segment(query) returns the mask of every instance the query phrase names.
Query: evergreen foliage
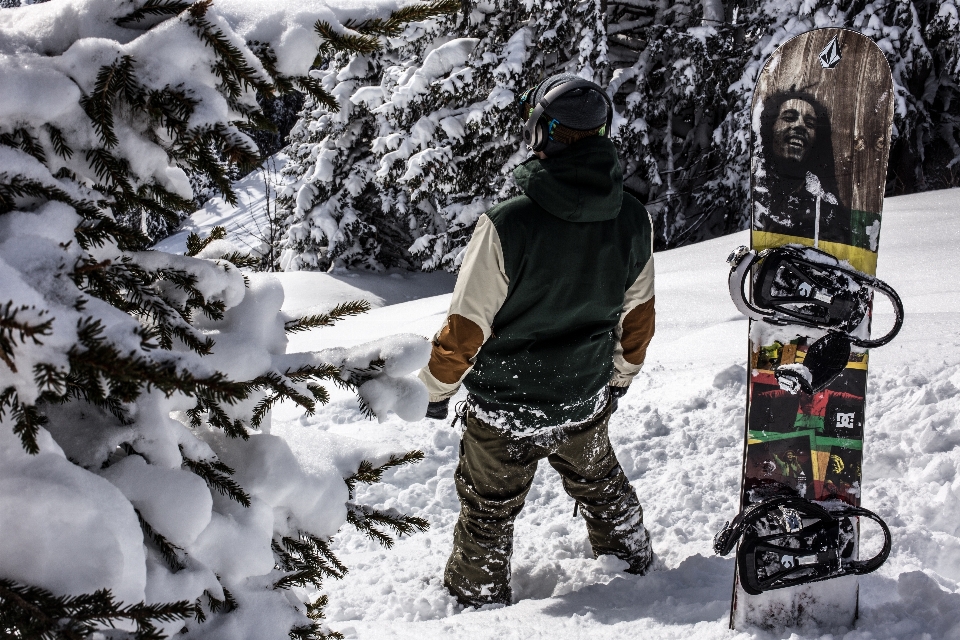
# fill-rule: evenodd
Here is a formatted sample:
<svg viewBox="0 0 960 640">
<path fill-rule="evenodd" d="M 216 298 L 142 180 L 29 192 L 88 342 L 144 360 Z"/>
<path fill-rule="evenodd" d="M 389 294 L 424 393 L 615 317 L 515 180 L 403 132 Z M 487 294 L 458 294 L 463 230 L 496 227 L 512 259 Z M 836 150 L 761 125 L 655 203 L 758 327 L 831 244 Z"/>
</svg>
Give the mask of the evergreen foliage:
<svg viewBox="0 0 960 640">
<path fill-rule="evenodd" d="M 416 531 L 424 532 L 430 527 L 426 519 L 402 514 L 392 509 L 383 511 L 349 502 L 347 521 L 358 530 L 388 549 L 394 545 L 394 539 L 380 527 L 385 527 L 391 530 L 398 536 L 408 535 Z M 354 500 L 357 483 L 371 484 L 381 481 L 383 475 L 386 471 L 418 462 L 424 459 L 424 452 L 415 450 L 400 456 L 391 455 L 385 463 L 376 466 L 365 460 L 361 461 L 357 472 L 345 479 L 349 490 L 350 500 Z"/>
<path fill-rule="evenodd" d="M 955 0 L 789 0 L 682 0 L 666 3 L 611 0 L 565 3 L 543 1 L 494 0 L 465 3 L 458 13 L 409 25 L 399 37 L 401 49 L 334 55 L 317 77 L 338 102 L 336 107 L 309 101 L 291 133 L 289 174 L 294 180 L 279 199 L 289 227 L 281 248 L 281 269 L 386 268 L 455 269 L 478 216 L 492 205 L 518 193 L 510 171 L 529 155 L 522 150 L 515 95 L 556 72 L 576 72 L 607 87 L 617 109 L 612 136 L 621 149 L 626 189 L 645 203 L 654 218 L 657 248 L 677 246 L 742 229 L 748 224 L 750 106 L 756 75 L 769 53 L 792 36 L 815 27 L 846 26 L 875 39 L 889 59 L 899 91 L 888 195 L 960 185 L 960 125 L 956 115 L 960 25 Z"/>
<path fill-rule="evenodd" d="M 291 131 L 288 155 L 290 159 L 284 173 L 296 179 L 279 193 L 277 205 L 287 231 L 281 243 L 279 267 L 284 270 L 327 269 L 332 266 L 360 266 L 371 269 L 387 267 L 415 268 L 419 263 L 407 253 L 413 220 L 392 214 L 389 197 L 376 180 L 377 160 L 373 145 L 378 132 L 377 118 L 371 109 L 375 105 L 352 99 L 366 89 L 376 91 L 385 72 L 431 36 L 435 36 L 440 25 L 453 18 L 432 19 L 461 8 L 460 0 L 435 0 L 419 9 L 415 6 L 402 9 L 387 20 L 369 20 L 348 25 L 353 32 L 338 38 L 331 34 L 329 25 L 317 24 L 318 32 L 332 37 L 344 47 L 348 42 L 363 52 L 333 51 L 321 69 L 314 73 L 317 82 L 332 102 L 308 98 L 301 120 Z M 383 41 L 393 36 L 400 48 L 384 48 Z M 414 22 L 401 33 L 401 24 L 407 20 Z"/>
<path fill-rule="evenodd" d="M 176 621 L 195 616 L 197 612 L 196 605 L 186 601 L 154 605 L 138 604 L 124 606 L 116 601 L 109 590 L 99 590 L 94 593 L 76 596 L 56 596 L 45 589 L 21 585 L 0 577 L 0 630 L 5 637 L 38 640 L 79 640 L 91 637 L 95 631 L 112 626 L 119 622 L 134 622 L 137 632 L 111 635 L 116 638 L 125 637 L 134 640 L 157 640 L 166 637 L 155 628 L 154 623 Z"/>
<path fill-rule="evenodd" d="M 112 560 L 125 569 L 105 573 L 116 588 L 57 594 L 60 584 L 27 585 L 0 574 L 0 628 L 4 637 L 80 638 L 118 623 L 135 638 L 207 637 L 205 622 L 220 615 L 271 615 L 277 620 L 301 619 L 288 630 L 296 638 L 336 637 L 319 624 L 323 599 L 294 608 L 295 595 L 279 595 L 255 612 L 246 612 L 243 601 L 256 586 L 245 573 L 217 574 L 222 563 L 200 537 L 204 521 L 228 520 L 245 536 L 258 520 L 241 514 L 284 509 L 288 516 L 273 523 L 278 569 L 293 574 L 275 580 L 279 592 L 344 571 L 329 549 L 328 538 L 345 519 L 325 523 L 310 511 L 338 498 L 301 472 L 286 444 L 267 433 L 270 407 L 284 399 L 310 412 L 328 399 L 325 381 L 356 391 L 363 410 L 373 414 L 361 387 L 389 370 L 379 346 L 286 355 L 284 333 L 325 326 L 370 307 L 353 302 L 305 319 L 280 313 L 279 283 L 239 271 L 260 262 L 231 244 L 220 227 L 206 238 L 190 236 L 185 257 L 149 251 L 150 234 L 176 223 L 192 206 L 188 174 L 202 175 L 231 199 L 231 170 L 258 165 L 259 152 L 245 130 L 267 124 L 255 97 L 307 87 L 315 100 L 325 95 L 308 72 L 316 55 L 352 45 L 341 23 L 320 20 L 316 50 L 299 63 L 290 50 L 278 55 L 271 43 L 246 43 L 226 17 L 208 0 L 139 0 L 120 4 L 107 0 L 88 0 L 82 8 L 112 23 L 88 22 L 62 39 L 35 43 L 41 51 L 12 47 L 31 24 L 30 7 L 16 8 L 0 26 L 0 65 L 9 80 L 60 102 L 14 118 L 0 110 L 0 456 L 11 479 L 31 478 L 29 469 L 46 469 L 48 495 L 67 496 L 95 511 L 106 503 L 101 532 L 115 537 Z M 49 547 L 90 544 L 83 531 L 43 529 Z M 310 507 L 295 501 L 294 492 L 263 493 L 270 483 L 294 483 L 300 492 L 318 492 Z M 160 580 L 159 593 L 176 594 L 171 602 L 134 603 L 145 595 L 143 580 Z M 426 526 L 426 522 L 391 514 L 378 521 L 400 533 Z M 398 359 L 428 349 L 419 337 L 389 347 Z M 277 468 L 259 466 L 253 450 L 293 460 Z M 372 22 L 371 30 L 394 28 L 399 12 Z M 163 492 L 176 492 L 183 509 L 173 512 Z M 63 75 L 58 64 L 88 72 Z M 21 562 L 43 562 L 24 551 Z"/>
</svg>

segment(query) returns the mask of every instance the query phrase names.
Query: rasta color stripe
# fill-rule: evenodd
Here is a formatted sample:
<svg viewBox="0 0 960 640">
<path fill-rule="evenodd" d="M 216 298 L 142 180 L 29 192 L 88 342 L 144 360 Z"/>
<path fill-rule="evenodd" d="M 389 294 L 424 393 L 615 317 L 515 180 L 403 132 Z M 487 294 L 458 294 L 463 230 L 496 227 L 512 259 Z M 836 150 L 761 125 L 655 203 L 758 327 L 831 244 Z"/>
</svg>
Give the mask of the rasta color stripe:
<svg viewBox="0 0 960 640">
<path fill-rule="evenodd" d="M 877 253 L 869 250 L 843 244 L 825 241 L 819 241 L 819 248 L 842 260 L 846 261 L 855 269 L 872 276 L 876 274 Z M 796 244 L 806 246 L 814 246 L 814 241 L 810 238 L 753 230 L 752 235 L 752 248 L 758 251 L 787 244 Z"/>
</svg>

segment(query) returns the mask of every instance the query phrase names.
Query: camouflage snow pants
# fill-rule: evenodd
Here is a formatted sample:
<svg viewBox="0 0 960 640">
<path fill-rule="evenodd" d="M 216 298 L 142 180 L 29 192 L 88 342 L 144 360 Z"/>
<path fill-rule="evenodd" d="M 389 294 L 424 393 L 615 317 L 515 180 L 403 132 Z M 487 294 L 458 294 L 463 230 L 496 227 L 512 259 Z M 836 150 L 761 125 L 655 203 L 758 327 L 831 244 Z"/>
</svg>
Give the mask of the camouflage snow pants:
<svg viewBox="0 0 960 640">
<path fill-rule="evenodd" d="M 628 562 L 632 573 L 644 574 L 652 555 L 640 505 L 636 494 L 620 467 L 609 441 L 607 426 L 611 410 L 609 405 L 597 418 L 577 428 L 522 438 L 511 438 L 476 418 L 472 411 L 468 411 L 455 482 L 461 505 L 459 519 L 455 527 L 453 550 L 445 568 L 444 585 L 461 603 L 468 606 L 511 602 L 510 574 L 514 521 L 522 508 L 540 459 L 545 458 L 561 475 L 565 490 L 579 504 L 579 511 L 585 521 L 594 556 L 612 554 Z"/>
</svg>

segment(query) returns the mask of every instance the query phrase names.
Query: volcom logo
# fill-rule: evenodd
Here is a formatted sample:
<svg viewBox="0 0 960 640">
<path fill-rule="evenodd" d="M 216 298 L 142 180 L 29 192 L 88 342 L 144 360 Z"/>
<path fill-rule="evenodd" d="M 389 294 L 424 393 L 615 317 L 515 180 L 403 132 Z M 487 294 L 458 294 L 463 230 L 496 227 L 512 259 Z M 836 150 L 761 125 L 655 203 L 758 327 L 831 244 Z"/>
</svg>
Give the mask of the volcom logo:
<svg viewBox="0 0 960 640">
<path fill-rule="evenodd" d="M 854 426 L 855 418 L 855 413 L 836 413 L 836 428 L 848 429 L 852 429 L 855 425 Z"/>
<path fill-rule="evenodd" d="M 795 557 L 787 555 L 783 555 L 780 560 L 781 564 L 784 568 L 788 568 L 788 569 L 793 567 L 795 563 Z"/>
<path fill-rule="evenodd" d="M 828 69 L 832 69 L 840 62 L 841 58 L 839 39 L 839 36 L 835 36 L 819 55 L 819 57 L 822 67 Z"/>
</svg>

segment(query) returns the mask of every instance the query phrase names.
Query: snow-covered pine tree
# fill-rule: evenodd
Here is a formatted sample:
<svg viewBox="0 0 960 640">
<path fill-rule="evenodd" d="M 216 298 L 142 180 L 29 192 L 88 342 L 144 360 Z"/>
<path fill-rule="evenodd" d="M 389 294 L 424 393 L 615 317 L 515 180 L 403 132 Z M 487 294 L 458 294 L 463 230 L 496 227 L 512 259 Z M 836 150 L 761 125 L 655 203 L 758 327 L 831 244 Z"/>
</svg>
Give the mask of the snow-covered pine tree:
<svg viewBox="0 0 960 640">
<path fill-rule="evenodd" d="M 339 88 L 342 113 L 351 112 L 350 128 L 335 124 L 335 116 L 323 108 L 304 112 L 297 149 L 306 160 L 289 168 L 298 182 L 286 200 L 292 224 L 284 249 L 283 269 L 302 268 L 405 266 L 405 259 L 422 267 L 454 269 L 478 215 L 490 205 L 515 193 L 509 171 L 523 158 L 514 106 L 515 94 L 554 72 L 574 70 L 607 85 L 618 110 L 613 129 L 625 164 L 625 187 L 647 205 L 655 219 L 657 247 L 676 246 L 738 230 L 748 224 L 749 107 L 759 67 L 776 47 L 791 36 L 813 27 L 846 26 L 873 36 L 887 53 L 901 92 L 891 164 L 890 194 L 955 185 L 958 179 L 957 65 L 960 58 L 956 0 L 903 1 L 743 0 L 681 0 L 675 3 L 614 0 L 562 3 L 546 0 L 468 2 L 461 13 L 407 30 L 401 54 L 367 66 L 347 55 L 328 68 L 327 84 Z M 344 208 L 324 198 L 332 192 L 374 195 L 368 200 L 346 199 Z M 363 81 L 355 81 L 357 68 L 363 68 Z M 406 255 L 402 241 L 412 242 Z"/>
<path fill-rule="evenodd" d="M 633 125 L 621 133 L 628 166 L 626 183 L 655 214 L 658 247 L 675 246 L 727 233 L 748 225 L 749 197 L 748 193 L 750 120 L 748 112 L 757 75 L 765 59 L 786 39 L 810 29 L 831 26 L 850 27 L 874 39 L 887 55 L 899 93 L 890 166 L 889 195 L 957 185 L 960 132 L 956 112 L 958 59 L 957 12 L 955 0 L 905 1 L 756 0 L 725 2 L 718 0 L 691 0 L 669 3 L 611 3 L 610 40 L 636 53 L 636 63 L 628 70 L 614 73 L 614 81 L 624 80 L 616 89 L 625 98 L 624 115 Z M 619 33 L 624 25 L 643 25 L 627 34 Z"/>
<path fill-rule="evenodd" d="M 415 239 L 409 251 L 422 260 L 423 269 L 457 269 L 477 218 L 492 205 L 519 192 L 512 179 L 512 170 L 530 154 L 521 145 L 517 100 L 519 93 L 555 73 L 576 71 L 588 79 L 602 82 L 609 72 L 602 5 L 596 1 L 574 3 L 497 1 L 470 3 L 471 10 L 450 26 L 457 39 L 447 36 L 419 49 L 408 64 L 388 69 L 381 86 L 386 97 L 376 111 L 381 119 L 380 133 L 374 144 L 381 151 L 377 176 L 394 214 L 407 218 Z"/>
<path fill-rule="evenodd" d="M 308 99 L 300 120 L 291 132 L 287 153 L 289 160 L 283 172 L 292 179 L 278 197 L 278 209 L 285 220 L 285 236 L 281 242 L 280 269 L 285 270 L 316 269 L 325 270 L 333 266 L 358 266 L 376 270 L 385 267 L 413 268 L 414 264 L 407 252 L 411 236 L 410 225 L 394 214 L 375 180 L 378 159 L 372 145 L 379 132 L 376 118 L 372 111 L 382 91 L 379 86 L 386 69 L 398 63 L 422 40 L 432 41 L 447 20 L 431 18 L 453 12 L 461 7 L 461 0 L 432 0 L 427 3 L 398 11 L 394 21 L 366 21 L 347 24 L 358 36 L 364 50 L 357 52 L 328 50 L 321 69 L 313 72 L 312 77 L 333 97 L 333 101 Z"/>
<path fill-rule="evenodd" d="M 622 152 L 626 188 L 645 203 L 654 220 L 656 246 L 660 248 L 693 242 L 737 230 L 742 224 L 741 212 L 747 197 L 746 171 L 749 153 L 749 122 L 740 110 L 743 93 L 734 86 L 750 56 L 743 31 L 727 20 L 730 9 L 718 0 L 681 0 L 671 3 L 611 2 L 608 18 L 611 55 L 617 62 L 609 86 L 625 122 L 617 132 Z"/>
<path fill-rule="evenodd" d="M 319 100 L 331 98 L 308 74 L 320 47 L 350 46 L 346 20 L 390 20 L 390 5 L 337 13 L 331 9 L 228 5 L 233 13 L 216 8 L 209 0 L 64 1 L 0 10 L 0 80 L 7 98 L 0 103 L 0 479 L 0 628 L 5 636 L 83 638 L 114 625 L 109 637 L 298 638 L 330 637 L 319 623 L 323 601 L 304 602 L 305 592 L 291 590 L 343 572 L 326 543 L 346 521 L 387 542 L 384 526 L 402 534 L 427 526 L 422 520 L 380 513 L 351 504 L 351 483 L 370 477 L 370 464 L 345 481 L 333 466 L 306 474 L 285 442 L 269 433 L 271 406 L 284 399 L 310 410 L 328 398 L 323 381 L 355 389 L 365 409 L 382 417 L 392 410 L 405 419 L 420 418 L 426 407 L 425 389 L 408 374 L 425 364 L 430 348 L 421 336 L 398 336 L 346 350 L 286 354 L 286 333 L 324 326 L 364 308 L 348 304 L 303 318 L 282 314 L 283 287 L 269 275 L 239 271 L 252 260 L 222 237 L 190 239 L 185 257 L 150 251 L 143 231 L 117 221 L 172 217 L 189 206 L 191 194 L 185 170 L 203 172 L 229 192 L 228 176 L 213 151 L 235 164 L 255 164 L 258 151 L 241 129 L 262 120 L 254 94 L 300 88 Z M 417 460 L 414 452 L 379 464 L 394 465 Z"/>
<path fill-rule="evenodd" d="M 396 54 L 362 57 L 346 55 L 331 60 L 324 74 L 324 86 L 339 96 L 339 112 L 326 108 L 308 108 L 292 134 L 288 170 L 295 180 L 282 203 L 291 213 L 281 266 L 285 271 L 303 268 L 416 266 L 455 269 L 478 216 L 492 204 L 516 193 L 509 172 L 527 155 L 520 149 L 514 92 L 556 72 L 573 69 L 600 80 L 606 65 L 602 13 L 597 2 L 568 3 L 497 0 L 490 2 L 456 2 L 459 13 L 412 25 L 400 36 Z"/>
</svg>

